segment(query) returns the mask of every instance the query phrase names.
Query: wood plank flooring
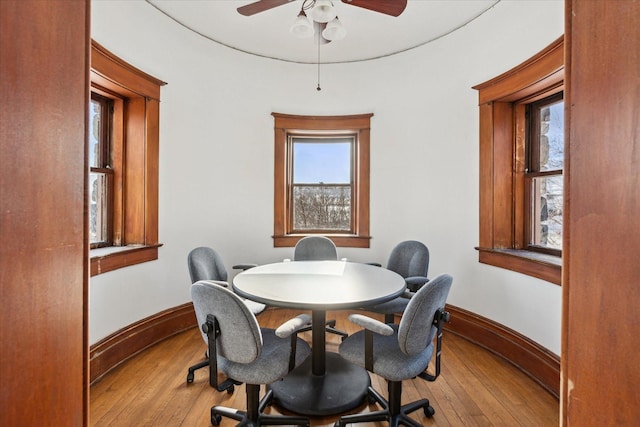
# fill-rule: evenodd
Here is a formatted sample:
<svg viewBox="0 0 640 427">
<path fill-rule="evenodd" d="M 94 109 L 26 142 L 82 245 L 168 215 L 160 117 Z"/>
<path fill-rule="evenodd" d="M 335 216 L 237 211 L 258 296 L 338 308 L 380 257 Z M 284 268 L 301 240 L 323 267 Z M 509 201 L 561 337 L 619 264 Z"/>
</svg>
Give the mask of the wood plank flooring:
<svg viewBox="0 0 640 427">
<path fill-rule="evenodd" d="M 187 368 L 204 358 L 205 345 L 198 331 L 194 328 L 155 345 L 112 371 L 90 388 L 90 425 L 98 427 L 154 426 L 159 427 L 210 427 L 210 407 L 215 404 L 245 409 L 245 386 L 238 386 L 233 394 L 220 393 L 208 386 L 208 367 L 196 371 L 194 383 L 186 384 Z M 538 427 L 559 426 L 558 401 L 541 387 L 510 364 L 462 338 L 445 332 L 443 343 L 442 369 L 440 377 L 433 383 L 418 379 L 403 382 L 403 403 L 425 397 L 429 399 L 436 412 L 433 418 L 427 419 L 420 410 L 411 415 L 425 426 L 533 426 Z M 300 311 L 271 308 L 257 317 L 262 326 L 276 326 Z M 359 328 L 347 321 L 348 311 L 327 312 L 327 318 L 336 319 L 338 328 L 353 333 Z M 338 416 L 311 419 L 311 426 L 332 426 Z M 372 385 L 386 397 L 386 382 L 372 374 Z M 327 346 L 328 351 L 336 351 L 341 338 L 328 333 Z M 376 406 L 364 405 L 353 412 L 376 410 Z M 223 419 L 221 427 L 236 426 L 233 420 Z M 360 424 L 365 427 L 386 427 L 387 423 Z M 310 342 L 312 337 L 308 331 L 300 336 Z M 270 411 L 279 412 L 275 406 Z"/>
</svg>

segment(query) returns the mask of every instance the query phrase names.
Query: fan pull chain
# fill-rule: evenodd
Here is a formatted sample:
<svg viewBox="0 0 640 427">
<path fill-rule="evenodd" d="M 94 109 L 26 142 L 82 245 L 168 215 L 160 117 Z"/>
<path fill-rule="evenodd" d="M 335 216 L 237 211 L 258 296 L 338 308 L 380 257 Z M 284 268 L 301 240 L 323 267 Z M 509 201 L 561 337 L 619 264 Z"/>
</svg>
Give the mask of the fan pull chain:
<svg viewBox="0 0 640 427">
<path fill-rule="evenodd" d="M 320 80 L 320 45 L 321 45 L 320 41 L 320 37 L 318 37 L 318 59 L 317 64 L 318 68 L 317 73 L 317 91 L 321 91 Z"/>
</svg>

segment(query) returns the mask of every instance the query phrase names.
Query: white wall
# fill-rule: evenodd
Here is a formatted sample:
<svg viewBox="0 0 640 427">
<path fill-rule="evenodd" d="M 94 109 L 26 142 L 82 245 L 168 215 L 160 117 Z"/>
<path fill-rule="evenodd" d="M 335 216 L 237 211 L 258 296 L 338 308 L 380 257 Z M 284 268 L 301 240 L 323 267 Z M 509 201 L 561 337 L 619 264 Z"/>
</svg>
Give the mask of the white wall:
<svg viewBox="0 0 640 427">
<path fill-rule="evenodd" d="M 184 29 L 143 1 L 131 2 L 101 0 L 92 2 L 92 38 L 141 70 L 169 83 L 161 92 L 160 173 L 160 260 L 92 277 L 90 284 L 90 343 L 147 316 L 189 301 L 189 278 L 185 259 L 190 249 L 203 244 L 217 248 L 226 259 L 227 266 L 241 262 L 267 263 L 291 256 L 291 248 L 273 248 L 273 112 L 307 115 L 373 113 L 371 136 L 371 231 L 373 238 L 370 249 L 340 248 L 339 254 L 355 261 L 385 261 L 391 248 L 404 238 L 424 241 L 431 250 L 430 277 L 445 272 L 452 274 L 455 282 L 448 302 L 509 326 L 557 354 L 560 350 L 561 287 L 526 276 L 478 263 L 475 247 L 478 243 L 478 119 L 477 92 L 470 87 L 498 75 L 541 50 L 563 33 L 563 1 L 504 0 L 473 22 L 454 33 L 429 44 L 395 56 L 362 63 L 322 65 L 322 92 L 316 92 L 316 65 L 293 64 L 246 55 L 214 43 Z"/>
</svg>

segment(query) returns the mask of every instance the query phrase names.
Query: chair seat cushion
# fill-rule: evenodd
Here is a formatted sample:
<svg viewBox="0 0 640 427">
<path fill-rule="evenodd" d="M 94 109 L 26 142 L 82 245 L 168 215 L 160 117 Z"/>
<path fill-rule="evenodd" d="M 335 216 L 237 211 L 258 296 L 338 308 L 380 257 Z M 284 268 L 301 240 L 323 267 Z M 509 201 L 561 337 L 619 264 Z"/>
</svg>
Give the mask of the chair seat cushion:
<svg viewBox="0 0 640 427">
<path fill-rule="evenodd" d="M 377 313 L 386 314 L 403 313 L 410 299 L 401 296 L 389 301 L 369 307 L 366 307 L 363 309 Z"/>
<path fill-rule="evenodd" d="M 414 355 L 407 355 L 400 350 L 398 342 L 397 325 L 392 325 L 395 330 L 394 335 L 384 336 L 373 333 L 373 373 L 377 374 L 390 381 L 401 381 L 405 379 L 412 378 L 425 370 L 431 358 L 434 347 L 432 342 L 422 351 Z M 361 367 L 365 367 L 365 350 L 364 343 L 365 331 L 363 330 L 351 335 L 342 342 L 339 348 L 340 355 L 347 360 Z"/>
<path fill-rule="evenodd" d="M 291 346 L 290 338 L 280 338 L 275 335 L 275 330 L 267 328 L 262 328 L 263 346 L 260 354 L 252 363 L 236 363 L 222 357 L 218 356 L 218 369 L 231 378 L 238 381 L 249 384 L 268 384 L 276 381 L 282 378 L 288 373 L 289 367 L 289 358 Z M 298 366 L 308 357 L 311 352 L 310 346 L 304 340 L 297 338 L 295 366 Z"/>
</svg>

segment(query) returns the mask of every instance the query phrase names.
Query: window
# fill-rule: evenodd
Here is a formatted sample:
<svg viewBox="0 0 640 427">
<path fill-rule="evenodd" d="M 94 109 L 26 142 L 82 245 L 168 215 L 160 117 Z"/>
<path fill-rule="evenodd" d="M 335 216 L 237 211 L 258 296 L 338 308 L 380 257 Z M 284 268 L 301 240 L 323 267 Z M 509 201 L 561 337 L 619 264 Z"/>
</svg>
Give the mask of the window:
<svg viewBox="0 0 640 427">
<path fill-rule="evenodd" d="M 563 129 L 564 49 L 563 36 L 524 63 L 497 77 L 474 87 L 479 93 L 480 149 L 480 197 L 479 262 L 523 273 L 560 285 L 561 279 L 563 161 L 564 157 Z"/>
<path fill-rule="evenodd" d="M 338 246 L 369 247 L 369 139 L 371 114 L 351 116 L 296 116 L 273 113 L 275 120 L 274 239 L 274 247 L 293 246 L 303 235 L 320 234 L 330 237 Z"/>
<path fill-rule="evenodd" d="M 107 98 L 92 92 L 89 108 L 89 164 L 90 168 L 89 181 L 89 236 L 91 248 L 110 246 L 112 242 L 113 192 L 113 169 L 111 151 L 111 126 L 113 115 L 113 101 Z"/>
<path fill-rule="evenodd" d="M 562 247 L 563 187 L 564 144 L 564 110 L 563 93 L 527 105 L 528 134 L 527 139 L 527 167 L 525 171 L 525 196 L 526 232 L 528 239 L 528 249 L 560 256 Z"/>
<path fill-rule="evenodd" d="M 293 233 L 305 233 L 309 232 L 324 233 L 340 233 L 353 234 L 353 223 L 351 219 L 352 203 L 352 180 L 354 136 L 343 137 L 291 137 L 290 143 L 292 147 L 292 187 L 290 204 L 293 208 L 291 229 Z"/>
<path fill-rule="evenodd" d="M 92 276 L 119 268 L 157 259 L 158 237 L 158 173 L 159 107 L 160 87 L 165 83 L 135 68 L 113 55 L 97 43 L 92 40 L 90 77 L 91 85 L 91 99 L 89 107 L 89 134 L 88 147 L 90 165 L 88 194 L 90 210 L 89 217 L 91 252 L 91 262 L 90 271 Z"/>
</svg>

